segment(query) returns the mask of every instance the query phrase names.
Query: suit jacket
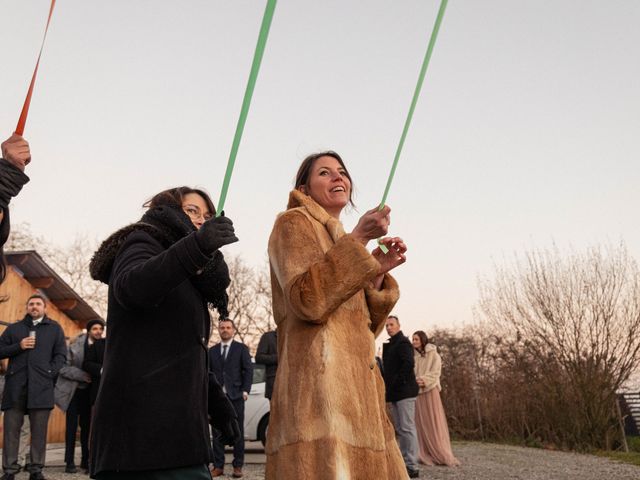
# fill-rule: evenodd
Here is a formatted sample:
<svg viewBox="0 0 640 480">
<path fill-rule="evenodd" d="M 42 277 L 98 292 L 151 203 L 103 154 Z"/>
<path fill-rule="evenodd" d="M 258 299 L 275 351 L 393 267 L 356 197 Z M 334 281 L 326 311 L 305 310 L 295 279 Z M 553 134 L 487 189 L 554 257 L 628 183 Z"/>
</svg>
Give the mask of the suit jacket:
<svg viewBox="0 0 640 480">
<path fill-rule="evenodd" d="M 265 365 L 266 369 L 266 380 L 265 397 L 271 400 L 276 374 L 278 361 L 277 352 L 277 331 L 270 331 L 263 334 L 258 345 L 255 359 L 257 363 Z"/>
<path fill-rule="evenodd" d="M 222 344 L 219 343 L 210 348 L 209 352 L 210 364 L 211 369 L 219 383 L 223 386 L 229 399 L 234 400 L 242 398 L 243 392 L 249 393 L 251 389 L 253 373 L 253 368 L 248 348 L 243 344 L 236 341 L 232 341 L 227 352 L 226 358 L 223 362 L 222 355 Z"/>
</svg>

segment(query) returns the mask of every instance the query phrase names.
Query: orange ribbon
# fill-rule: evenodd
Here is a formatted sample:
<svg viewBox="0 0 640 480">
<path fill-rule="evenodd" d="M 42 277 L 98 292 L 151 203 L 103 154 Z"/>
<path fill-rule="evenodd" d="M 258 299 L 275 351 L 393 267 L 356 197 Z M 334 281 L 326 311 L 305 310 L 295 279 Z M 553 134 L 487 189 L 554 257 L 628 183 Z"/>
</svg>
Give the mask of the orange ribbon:
<svg viewBox="0 0 640 480">
<path fill-rule="evenodd" d="M 51 0 L 51 4 L 48 18 L 42 43 L 35 68 L 24 104 L 18 122 L 15 133 L 21 136 L 23 135 L 24 130 L 28 114 L 35 82 L 37 75 L 39 64 L 51 19 L 55 5 L 55 0 Z"/>
</svg>

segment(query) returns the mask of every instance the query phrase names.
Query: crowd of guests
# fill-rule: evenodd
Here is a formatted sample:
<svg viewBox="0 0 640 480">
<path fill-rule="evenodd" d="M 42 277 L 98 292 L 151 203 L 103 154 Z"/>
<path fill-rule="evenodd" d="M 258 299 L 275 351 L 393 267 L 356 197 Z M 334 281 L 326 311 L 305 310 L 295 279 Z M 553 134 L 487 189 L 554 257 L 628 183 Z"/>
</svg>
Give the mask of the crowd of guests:
<svg viewBox="0 0 640 480">
<path fill-rule="evenodd" d="M 235 327 L 228 310 L 229 271 L 220 248 L 238 241 L 232 220 L 217 213 L 209 195 L 201 189 L 178 187 L 159 192 L 143 205 L 147 208 L 140 220 L 116 231 L 101 244 L 89 264 L 92 277 L 108 285 L 108 340 L 103 340 L 104 323 L 93 323 L 67 347 L 61 327 L 46 316 L 46 299 L 38 293 L 29 299 L 26 318 L 9 326 L 0 337 L 0 358 L 9 358 L 2 408 L 4 416 L 3 480 L 12 480 L 20 468 L 17 458 L 21 425 L 28 414 L 31 426 L 30 480 L 43 479 L 47 419 L 55 401 L 67 414 L 67 472 L 76 472 L 74 449 L 78 424 L 81 432 L 81 466 L 97 479 L 207 479 L 224 475 L 224 445 L 233 445 L 232 477 L 243 477 L 244 450 L 243 431 L 244 407 L 251 388 L 252 366 L 247 346 L 233 340 Z M 272 403 L 266 449 L 266 480 L 383 478 L 395 480 L 418 477 L 418 462 L 455 465 L 439 393 L 440 358 L 422 331 L 414 334 L 413 343 L 402 334 L 397 316 L 389 316 L 399 297 L 399 286 L 390 272 L 406 261 L 407 244 L 399 237 L 387 237 L 391 211 L 388 206 L 367 210 L 350 233 L 345 231 L 340 220 L 343 209 L 352 204 L 353 181 L 341 156 L 329 150 L 309 156 L 300 164 L 286 210 L 277 216 L 268 244 L 274 317 L 278 330 L 262 337 L 255 360 L 268 366 L 266 395 Z M 0 165 L 0 212 L 3 245 L 9 230 L 9 202 L 28 179 L 22 172 L 31 159 L 28 143 L 16 134 L 3 143 Z M 220 342 L 209 349 L 212 309 L 218 309 Z M 375 340 L 385 327 L 390 337 L 379 360 L 375 354 Z M 377 245 L 370 251 L 367 244 L 378 239 Z"/>
</svg>

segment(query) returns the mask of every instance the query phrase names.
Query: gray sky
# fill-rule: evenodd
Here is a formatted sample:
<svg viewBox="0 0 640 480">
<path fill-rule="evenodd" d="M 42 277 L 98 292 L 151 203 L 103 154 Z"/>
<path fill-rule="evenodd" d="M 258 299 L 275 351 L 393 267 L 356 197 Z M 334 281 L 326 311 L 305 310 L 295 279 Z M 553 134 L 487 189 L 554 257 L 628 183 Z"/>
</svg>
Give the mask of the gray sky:
<svg viewBox="0 0 640 480">
<path fill-rule="evenodd" d="M 392 209 L 392 230 L 409 244 L 409 261 L 395 272 L 403 293 L 397 308 L 405 332 L 470 322 L 477 297 L 477 275 L 490 275 L 493 264 L 531 247 L 547 247 L 554 241 L 564 248 L 625 240 L 631 253 L 640 259 L 640 230 L 638 226 L 640 138 L 640 28 L 640 0 L 452 0 L 448 8 L 388 202 Z M 99 239 L 139 217 L 144 199 L 165 188 L 185 184 L 202 186 L 218 197 L 265 4 L 261 1 L 60 0 L 54 13 L 25 135 L 32 145 L 31 182 L 12 204 L 13 222 L 29 221 L 34 232 L 62 245 L 80 231 Z M 226 205 L 241 242 L 225 250 L 240 254 L 253 266 L 265 262 L 267 241 L 276 214 L 284 208 L 297 166 L 308 153 L 331 147 L 344 157 L 355 181 L 360 213 L 379 203 L 438 7 L 439 0 L 279 1 Z M 14 129 L 40 46 L 49 0 L 0 0 L 0 136 L 6 138 Z M 354 226 L 359 215 L 354 211 L 343 217 L 347 231 Z"/>
</svg>

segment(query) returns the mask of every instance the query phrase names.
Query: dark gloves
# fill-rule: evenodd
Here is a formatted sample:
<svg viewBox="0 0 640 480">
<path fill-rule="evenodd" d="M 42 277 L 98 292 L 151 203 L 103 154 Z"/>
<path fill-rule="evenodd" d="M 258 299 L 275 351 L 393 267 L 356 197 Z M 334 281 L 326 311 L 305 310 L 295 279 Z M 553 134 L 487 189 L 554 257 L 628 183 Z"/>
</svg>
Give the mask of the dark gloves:
<svg viewBox="0 0 640 480">
<path fill-rule="evenodd" d="M 3 158 L 0 158 L 0 208 L 7 210 L 10 200 L 18 194 L 24 185 L 29 181 L 29 177 L 8 161 Z"/>
<path fill-rule="evenodd" d="M 200 227 L 196 233 L 196 239 L 199 246 L 204 253 L 210 255 L 221 247 L 239 241 L 235 235 L 232 221 L 228 217 L 220 216 L 208 220 Z"/>
<path fill-rule="evenodd" d="M 208 406 L 209 420 L 212 427 L 218 431 L 220 435 L 218 440 L 225 445 L 233 445 L 239 438 L 241 434 L 235 409 L 223 391 L 214 374 L 209 371 Z"/>
</svg>

